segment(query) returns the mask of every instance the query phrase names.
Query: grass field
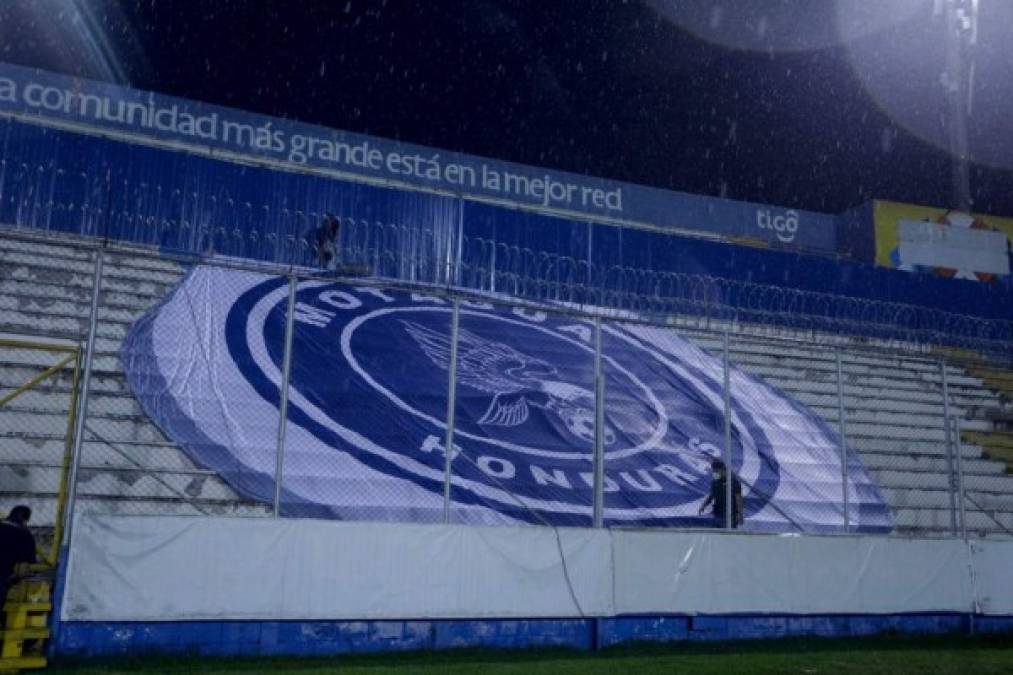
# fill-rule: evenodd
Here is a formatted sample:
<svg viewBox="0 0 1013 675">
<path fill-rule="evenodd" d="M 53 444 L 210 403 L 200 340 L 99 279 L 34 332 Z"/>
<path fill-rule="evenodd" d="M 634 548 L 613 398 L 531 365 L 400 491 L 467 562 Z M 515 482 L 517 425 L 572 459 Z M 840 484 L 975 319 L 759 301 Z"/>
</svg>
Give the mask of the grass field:
<svg viewBox="0 0 1013 675">
<path fill-rule="evenodd" d="M 627 645 L 594 654 L 559 650 L 516 652 L 480 650 L 303 658 L 157 658 L 86 661 L 60 664 L 46 671 L 47 675 L 103 675 L 200 673 L 204 674 L 275 673 L 362 675 L 453 674 L 540 674 L 589 675 L 625 673 L 648 674 L 682 672 L 698 674 L 761 673 L 797 673 L 809 675 L 827 673 L 1013 673 L 1013 635 L 993 638 L 905 637 L 821 640 L 817 639 L 715 643 L 680 643 Z"/>
</svg>

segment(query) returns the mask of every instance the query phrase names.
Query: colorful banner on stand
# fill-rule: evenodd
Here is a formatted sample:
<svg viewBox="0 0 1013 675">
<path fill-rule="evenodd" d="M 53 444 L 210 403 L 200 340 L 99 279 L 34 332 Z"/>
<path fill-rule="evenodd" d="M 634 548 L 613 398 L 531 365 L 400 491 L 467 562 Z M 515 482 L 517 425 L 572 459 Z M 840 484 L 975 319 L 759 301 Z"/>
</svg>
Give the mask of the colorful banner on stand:
<svg viewBox="0 0 1013 675">
<path fill-rule="evenodd" d="M 967 213 L 943 208 L 922 206 L 881 200 L 875 200 L 873 211 L 876 251 L 876 262 L 879 266 L 933 274 L 944 277 L 978 281 L 994 281 L 1010 273 L 1010 260 L 1013 237 L 1013 218 L 1005 218 L 983 214 Z"/>
</svg>

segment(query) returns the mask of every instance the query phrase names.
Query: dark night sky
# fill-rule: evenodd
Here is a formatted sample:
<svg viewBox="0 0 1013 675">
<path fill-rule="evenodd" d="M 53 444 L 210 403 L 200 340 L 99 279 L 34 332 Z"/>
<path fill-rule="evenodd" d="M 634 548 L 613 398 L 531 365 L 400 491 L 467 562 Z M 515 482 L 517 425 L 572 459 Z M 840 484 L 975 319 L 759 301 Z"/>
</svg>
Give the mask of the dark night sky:
<svg viewBox="0 0 1013 675">
<path fill-rule="evenodd" d="M 879 106 L 849 63 L 848 53 L 870 53 L 896 41 L 889 30 L 915 31 L 910 22 L 842 43 L 833 31 L 833 3 L 778 0 L 734 2 L 586 0 L 282 1 L 272 2 L 136 0 L 6 0 L 0 11 L 0 36 L 6 61 L 130 84 L 136 87 L 339 128 L 491 157 L 673 189 L 836 213 L 871 197 L 947 206 L 952 192 L 949 157 Z M 1004 46 L 1002 55 L 985 54 L 978 117 L 972 116 L 971 134 L 987 147 L 991 138 L 1013 139 L 1013 98 L 989 82 L 1013 74 L 1013 23 L 1003 23 L 1013 2 L 997 11 L 983 0 L 983 40 Z M 978 211 L 1013 216 L 1013 159 L 1002 168 L 974 166 L 972 190 Z M 681 26 L 703 16 L 708 42 Z M 932 11 L 927 0 L 889 0 L 909 6 L 926 5 L 914 23 Z M 941 53 L 940 45 L 924 39 L 927 60 Z M 815 42 L 800 50 L 791 40 Z M 737 48 L 715 44 L 715 35 Z"/>
</svg>

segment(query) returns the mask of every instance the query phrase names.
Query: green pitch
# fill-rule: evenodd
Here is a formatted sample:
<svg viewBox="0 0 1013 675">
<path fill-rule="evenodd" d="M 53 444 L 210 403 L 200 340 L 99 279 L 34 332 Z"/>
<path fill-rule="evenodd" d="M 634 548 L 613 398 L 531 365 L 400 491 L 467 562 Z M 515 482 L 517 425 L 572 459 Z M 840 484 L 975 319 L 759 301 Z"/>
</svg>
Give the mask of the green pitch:
<svg viewBox="0 0 1013 675">
<path fill-rule="evenodd" d="M 58 664 L 46 671 L 47 675 L 89 674 L 94 675 L 200 673 L 204 675 L 251 673 L 297 673 L 301 675 L 346 675 L 469 674 L 488 675 L 515 674 L 612 675 L 624 672 L 639 675 L 681 672 L 722 675 L 733 673 L 797 673 L 804 674 L 847 673 L 875 674 L 920 673 L 1013 673 L 1013 635 L 993 638 L 927 637 L 906 637 L 826 640 L 816 639 L 699 644 L 695 643 L 643 644 L 624 646 L 596 653 L 550 650 L 519 652 L 480 650 L 303 658 L 156 658 L 92 661 Z"/>
</svg>

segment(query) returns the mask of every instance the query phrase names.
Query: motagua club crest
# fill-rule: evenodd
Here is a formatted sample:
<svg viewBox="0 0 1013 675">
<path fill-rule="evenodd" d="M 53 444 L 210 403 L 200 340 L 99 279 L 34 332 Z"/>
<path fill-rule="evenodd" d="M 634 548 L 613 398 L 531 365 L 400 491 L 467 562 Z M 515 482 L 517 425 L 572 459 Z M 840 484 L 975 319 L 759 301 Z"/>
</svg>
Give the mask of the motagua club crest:
<svg viewBox="0 0 1013 675">
<path fill-rule="evenodd" d="M 462 301 L 459 310 L 452 493 L 455 505 L 481 506 L 522 521 L 588 525 L 593 504 L 595 419 L 593 323 L 543 311 Z M 447 409 L 453 308 L 449 300 L 420 294 L 310 282 L 301 284 L 297 295 L 288 417 L 335 451 L 347 453 L 376 471 L 408 480 L 440 496 L 443 492 Z M 625 331 L 606 323 L 602 336 L 602 363 L 606 394 L 604 431 L 606 512 L 609 519 L 626 522 L 699 522 L 695 507 L 710 489 L 710 460 L 722 454 L 723 420 L 720 395 L 709 389 L 707 378 L 673 354 L 665 354 Z M 287 297 L 271 281 L 248 291 L 229 317 L 229 350 L 253 383 L 266 377 L 249 350 L 246 336 L 263 334 L 271 371 L 282 366 Z M 776 461 L 754 462 L 761 470 L 755 476 L 771 495 L 777 486 Z M 766 499 L 754 490 L 748 501 L 753 512 L 762 508 Z M 770 447 L 761 430 L 755 426 L 755 447 Z M 742 470 L 742 446 L 736 438 L 737 469 Z M 257 310 L 257 305 L 276 295 L 270 306 Z"/>
<path fill-rule="evenodd" d="M 450 300 L 417 292 L 304 279 L 296 287 L 281 494 L 282 514 L 360 520 L 443 521 L 454 306 Z M 480 298 L 459 301 L 454 398 L 454 447 L 450 450 L 452 522 L 479 524 L 530 523 L 590 526 L 594 488 L 596 324 L 591 319 L 551 309 L 511 306 Z M 198 464 L 211 469 L 242 496 L 270 504 L 274 497 L 289 285 L 286 278 L 200 265 L 167 298 L 132 326 L 121 353 L 128 382 L 146 414 Z M 604 519 L 610 525 L 716 526 L 714 518 L 697 512 L 711 485 L 711 460 L 723 456 L 724 440 L 723 363 L 667 327 L 602 318 L 600 331 L 604 410 Z M 743 484 L 746 528 L 779 531 L 834 531 L 844 528 L 840 440 L 819 417 L 783 393 L 735 367 L 731 373 L 731 466 Z M 891 526 L 888 509 L 857 457 L 851 454 L 846 470 L 853 531 L 883 531 Z"/>
</svg>

